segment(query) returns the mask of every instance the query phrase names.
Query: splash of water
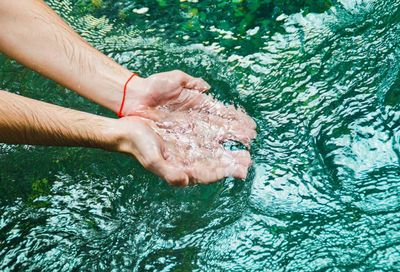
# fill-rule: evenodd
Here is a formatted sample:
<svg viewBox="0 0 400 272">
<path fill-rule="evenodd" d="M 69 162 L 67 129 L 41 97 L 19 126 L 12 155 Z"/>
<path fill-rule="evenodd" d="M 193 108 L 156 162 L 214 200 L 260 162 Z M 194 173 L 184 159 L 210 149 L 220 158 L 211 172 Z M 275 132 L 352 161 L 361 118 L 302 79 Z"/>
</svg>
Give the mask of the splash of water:
<svg viewBox="0 0 400 272">
<path fill-rule="evenodd" d="M 250 141 L 255 138 L 256 134 L 255 130 L 256 124 L 243 110 L 232 105 L 225 105 L 209 95 L 190 90 L 183 90 L 180 96 L 175 100 L 154 110 L 143 114 L 156 119 L 155 128 L 165 144 L 164 158 L 192 175 L 195 180 L 204 181 L 216 180 L 230 176 L 242 179 L 246 178 L 251 161 L 249 152 L 245 150 L 235 151 L 226 150 L 223 145 L 227 141 L 237 141 L 250 148 Z"/>
</svg>

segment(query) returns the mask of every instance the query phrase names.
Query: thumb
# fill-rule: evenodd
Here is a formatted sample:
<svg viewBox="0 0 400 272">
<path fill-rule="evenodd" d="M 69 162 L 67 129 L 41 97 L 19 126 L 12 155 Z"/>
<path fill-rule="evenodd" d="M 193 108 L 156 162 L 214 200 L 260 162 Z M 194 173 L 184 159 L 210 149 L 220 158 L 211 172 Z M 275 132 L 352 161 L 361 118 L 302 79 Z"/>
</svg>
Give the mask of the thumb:
<svg viewBox="0 0 400 272">
<path fill-rule="evenodd" d="M 176 167 L 172 165 L 168 162 L 162 158 L 157 163 L 153 164 L 151 168 L 148 168 L 151 170 L 161 177 L 165 179 L 170 185 L 174 186 L 185 187 L 189 185 L 189 178 L 186 173 L 182 171 L 179 167 Z"/>
<path fill-rule="evenodd" d="M 162 171 L 165 173 L 163 174 L 164 178 L 169 184 L 174 186 L 185 187 L 189 185 L 189 178 L 186 173 L 185 173 L 180 169 L 176 167 L 170 166 L 166 164 L 166 166 L 165 164 Z"/>
<path fill-rule="evenodd" d="M 184 85 L 184 87 L 188 89 L 192 89 L 197 90 L 201 92 L 205 92 L 209 90 L 211 86 L 204 80 L 201 78 L 192 78 L 191 80 L 187 81 Z"/>
</svg>

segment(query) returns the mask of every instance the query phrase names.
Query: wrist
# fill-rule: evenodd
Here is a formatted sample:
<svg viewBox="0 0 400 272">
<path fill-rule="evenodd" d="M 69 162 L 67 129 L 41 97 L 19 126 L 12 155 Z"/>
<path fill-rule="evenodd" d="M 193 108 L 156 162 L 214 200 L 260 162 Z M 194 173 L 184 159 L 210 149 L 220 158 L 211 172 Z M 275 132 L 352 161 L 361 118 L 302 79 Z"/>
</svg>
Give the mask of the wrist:
<svg viewBox="0 0 400 272">
<path fill-rule="evenodd" d="M 136 157 L 136 144 L 135 139 L 141 138 L 145 135 L 140 135 L 139 130 L 139 123 L 136 117 L 126 117 L 119 119 L 107 119 L 102 134 L 103 138 L 107 140 L 104 143 L 101 148 L 110 151 L 122 153 L 130 155 Z"/>
<path fill-rule="evenodd" d="M 105 150 L 109 151 L 118 152 L 122 152 L 126 153 L 126 146 L 128 137 L 126 132 L 126 128 L 122 126 L 118 119 L 107 118 L 104 121 L 101 132 L 101 140 L 99 144 L 99 147 Z"/>
<path fill-rule="evenodd" d="M 136 75 L 130 79 L 133 73 L 125 68 L 117 65 L 116 67 L 103 66 L 99 65 L 104 68 L 98 70 L 98 75 L 95 77 L 99 79 L 94 82 L 95 85 L 91 87 L 92 91 L 94 88 L 96 91 L 96 95 L 92 97 L 89 97 L 97 103 L 109 109 L 118 115 L 124 96 L 124 89 L 125 85 L 129 79 L 129 81 L 127 85 L 125 106 L 127 106 L 132 103 L 136 95 L 137 91 L 140 87 L 135 87 L 143 80 L 140 76 Z M 126 108 L 124 105 L 124 110 Z"/>
<path fill-rule="evenodd" d="M 143 78 L 136 74 L 136 75 L 131 78 L 128 83 L 125 96 L 125 100 L 123 106 L 122 101 L 124 98 L 124 88 L 121 88 L 120 93 L 120 98 L 118 102 L 118 109 L 116 113 L 118 114 L 120 109 L 123 116 L 129 116 L 134 111 L 140 109 L 142 104 L 143 96 L 147 87 L 147 82 L 145 78 Z M 121 109 L 121 104 L 123 107 Z"/>
</svg>

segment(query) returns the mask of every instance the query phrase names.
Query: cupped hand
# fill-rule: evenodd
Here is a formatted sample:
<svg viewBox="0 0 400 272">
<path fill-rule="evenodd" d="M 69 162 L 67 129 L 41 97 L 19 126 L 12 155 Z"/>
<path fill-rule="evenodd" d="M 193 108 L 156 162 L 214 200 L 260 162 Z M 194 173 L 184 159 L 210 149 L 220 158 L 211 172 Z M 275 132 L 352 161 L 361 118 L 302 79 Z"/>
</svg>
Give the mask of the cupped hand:
<svg viewBox="0 0 400 272">
<path fill-rule="evenodd" d="M 256 135 L 254 122 L 244 111 L 231 106 L 227 106 L 209 96 L 195 91 L 184 89 L 178 97 L 162 106 L 140 110 L 140 116 L 131 116 L 120 119 L 119 122 L 128 136 L 122 148 L 124 152 L 135 156 L 143 166 L 166 180 L 173 185 L 185 186 L 196 183 L 211 183 L 229 176 L 242 179 L 246 178 L 251 161 L 249 152 L 245 150 L 239 151 L 231 151 L 224 149 L 223 143 L 232 140 L 240 142 L 249 147 L 251 141 Z"/>
<path fill-rule="evenodd" d="M 221 143 L 231 140 L 239 142 L 249 148 L 251 140 L 256 137 L 256 124 L 252 118 L 241 108 L 236 108 L 232 105 L 226 105 L 209 95 L 188 89 L 183 89 L 180 95 L 175 99 L 162 106 L 139 111 L 134 114 L 154 121 L 163 126 L 169 126 L 169 129 L 177 130 L 176 129 L 189 126 L 196 129 L 201 128 L 212 133 L 217 133 L 215 140 Z M 196 133 L 200 135 L 205 132 L 192 130 L 190 133 Z"/>
<path fill-rule="evenodd" d="M 248 151 L 229 151 L 222 148 L 219 143 L 216 137 L 218 133 L 210 131 L 206 132 L 200 127 L 193 128 L 188 127 L 186 122 L 173 121 L 169 124 L 164 122 L 157 122 L 139 117 L 126 117 L 119 120 L 119 129 L 125 131 L 124 138 L 119 147 L 119 151 L 132 155 L 147 169 L 151 171 L 167 181 L 169 184 L 177 186 L 186 186 L 190 184 L 199 183 L 208 184 L 229 176 L 242 179 L 246 178 L 248 169 L 251 163 L 250 155 Z M 173 120 L 177 116 L 170 116 L 169 119 Z"/>
<path fill-rule="evenodd" d="M 141 110 L 145 110 L 159 106 L 164 105 L 178 97 L 184 88 L 195 90 L 198 92 L 205 92 L 211 87 L 207 82 L 200 78 L 196 78 L 178 70 L 154 74 L 146 78 L 143 78 L 136 76 L 130 81 L 126 96 L 126 103 L 123 110 L 123 115 L 125 116 L 136 115 L 137 112 Z"/>
<path fill-rule="evenodd" d="M 156 132 L 154 122 L 138 117 L 125 117 L 118 120 L 119 126 L 118 130 L 124 132 L 117 151 L 125 153 L 134 157 L 148 170 L 154 173 L 164 179 L 172 185 L 181 186 L 186 186 L 189 182 L 189 178 L 178 165 L 174 165 L 166 161 L 164 153 L 165 151 L 165 144 L 161 137 Z"/>
</svg>

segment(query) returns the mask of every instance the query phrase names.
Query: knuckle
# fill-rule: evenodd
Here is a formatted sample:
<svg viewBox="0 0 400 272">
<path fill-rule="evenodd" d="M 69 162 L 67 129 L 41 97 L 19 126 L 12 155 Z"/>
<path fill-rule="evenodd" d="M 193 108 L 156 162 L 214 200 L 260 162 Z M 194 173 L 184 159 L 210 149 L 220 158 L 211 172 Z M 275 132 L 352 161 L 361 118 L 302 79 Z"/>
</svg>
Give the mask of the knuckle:
<svg viewBox="0 0 400 272">
<path fill-rule="evenodd" d="M 179 78 L 183 78 L 185 74 L 183 71 L 179 70 L 175 70 L 171 71 L 172 75 Z"/>
</svg>

